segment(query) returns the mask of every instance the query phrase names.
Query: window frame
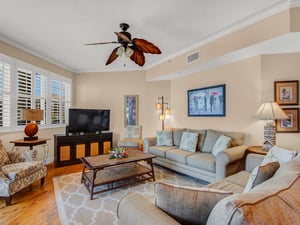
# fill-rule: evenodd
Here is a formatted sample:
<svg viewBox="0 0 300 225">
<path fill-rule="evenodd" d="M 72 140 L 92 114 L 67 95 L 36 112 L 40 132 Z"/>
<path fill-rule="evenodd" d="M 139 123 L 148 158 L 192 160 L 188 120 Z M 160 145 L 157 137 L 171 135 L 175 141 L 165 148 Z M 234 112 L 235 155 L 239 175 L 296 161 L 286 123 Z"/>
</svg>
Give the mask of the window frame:
<svg viewBox="0 0 300 225">
<path fill-rule="evenodd" d="M 53 128 L 66 126 L 68 117 L 68 108 L 62 109 L 62 104 L 66 107 L 71 107 L 72 103 L 72 79 L 44 69 L 38 67 L 14 58 L 4 55 L 0 53 L 0 62 L 5 63 L 10 65 L 10 126 L 6 127 L 0 126 L 0 133 L 4 132 L 8 132 L 19 131 L 24 129 L 24 125 L 18 125 L 17 115 L 18 103 L 17 105 L 18 93 L 18 68 L 22 68 L 28 71 L 32 72 L 31 79 L 32 91 L 30 96 L 32 108 L 36 108 L 36 102 L 38 99 L 42 99 L 40 96 L 36 95 L 36 74 L 42 75 L 46 77 L 47 81 L 46 94 L 45 98 L 46 104 L 44 119 L 40 124 L 39 127 L 41 129 Z M 69 99 L 64 98 L 60 90 L 59 98 L 59 102 L 60 106 L 59 113 L 60 122 L 57 124 L 51 124 L 51 80 L 56 80 L 60 82 L 61 85 L 60 89 L 62 90 L 62 83 L 69 85 Z M 63 118 L 65 118 L 65 122 L 63 122 Z M 62 113 L 66 113 L 63 116 Z"/>
</svg>

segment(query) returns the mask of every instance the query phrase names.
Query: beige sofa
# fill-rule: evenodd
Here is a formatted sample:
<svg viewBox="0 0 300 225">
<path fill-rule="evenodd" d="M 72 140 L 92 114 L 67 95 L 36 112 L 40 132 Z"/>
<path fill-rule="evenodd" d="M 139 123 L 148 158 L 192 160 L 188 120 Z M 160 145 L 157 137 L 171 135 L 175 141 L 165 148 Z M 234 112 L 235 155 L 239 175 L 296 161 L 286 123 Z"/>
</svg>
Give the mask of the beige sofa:
<svg viewBox="0 0 300 225">
<path fill-rule="evenodd" d="M 184 187 L 178 187 L 159 182 L 155 183 L 155 203 L 150 199 L 136 193 L 133 193 L 126 196 L 119 202 L 117 214 L 122 225 L 159 225 L 187 224 L 228 225 L 257 225 L 261 224 L 284 225 L 300 224 L 300 157 L 289 161 L 280 165 L 274 175 L 251 189 L 250 191 L 243 193 L 253 168 L 260 164 L 264 156 L 250 153 L 247 157 L 245 170 L 199 189 Z M 137 218 L 143 218 L 138 221 Z"/>
<path fill-rule="evenodd" d="M 219 131 L 210 129 L 206 130 L 181 129 L 173 128 L 165 132 L 171 132 L 171 138 L 173 139 L 168 142 L 162 141 L 162 144 L 158 145 L 158 136 L 152 137 L 144 138 L 143 147 L 144 151 L 157 156 L 153 161 L 154 163 L 184 174 L 198 178 L 208 182 L 213 182 L 224 178 L 240 171 L 244 168 L 244 163 L 243 158 L 247 146 L 243 145 L 244 132 L 233 132 Z M 187 150 L 187 147 L 182 147 L 183 132 L 194 133 L 198 133 L 195 151 Z M 211 153 L 217 141 L 222 135 L 230 138 L 230 144 L 222 151 L 215 155 Z"/>
</svg>

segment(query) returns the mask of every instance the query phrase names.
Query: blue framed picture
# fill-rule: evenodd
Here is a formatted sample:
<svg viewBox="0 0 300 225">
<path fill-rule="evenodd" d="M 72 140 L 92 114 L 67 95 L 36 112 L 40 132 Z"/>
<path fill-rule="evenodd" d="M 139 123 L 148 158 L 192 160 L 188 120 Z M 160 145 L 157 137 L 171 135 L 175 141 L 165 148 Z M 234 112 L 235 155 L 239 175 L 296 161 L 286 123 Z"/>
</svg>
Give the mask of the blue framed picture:
<svg viewBox="0 0 300 225">
<path fill-rule="evenodd" d="M 188 116 L 219 116 L 221 117 L 226 115 L 226 98 L 225 94 L 226 91 L 225 84 L 214 86 L 213 86 L 202 88 L 190 90 L 189 89 L 187 93 L 188 97 Z"/>
</svg>

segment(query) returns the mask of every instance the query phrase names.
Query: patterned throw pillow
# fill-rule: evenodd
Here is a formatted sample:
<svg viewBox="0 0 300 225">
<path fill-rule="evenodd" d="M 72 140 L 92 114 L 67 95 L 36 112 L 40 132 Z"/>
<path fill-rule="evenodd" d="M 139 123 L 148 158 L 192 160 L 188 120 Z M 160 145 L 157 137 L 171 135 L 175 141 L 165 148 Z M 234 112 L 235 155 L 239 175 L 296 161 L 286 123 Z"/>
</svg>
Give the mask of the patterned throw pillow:
<svg viewBox="0 0 300 225">
<path fill-rule="evenodd" d="M 156 134 L 157 140 L 157 144 L 155 145 L 160 146 L 173 146 L 172 130 L 171 132 L 171 130 L 167 130 L 165 131 L 157 131 Z"/>
<path fill-rule="evenodd" d="M 257 166 L 252 172 L 250 176 L 246 186 L 244 190 L 244 192 L 248 192 L 249 191 L 254 187 L 259 184 L 272 177 L 277 170 L 280 166 L 279 162 L 271 162 L 264 165 Z"/>
<path fill-rule="evenodd" d="M 189 151 L 191 152 L 195 152 L 198 140 L 198 133 L 183 132 L 181 139 L 180 146 L 179 148 L 183 150 Z"/>
<path fill-rule="evenodd" d="M 1 139 L 0 141 L 0 166 L 6 165 L 10 163 L 10 160 L 4 146 L 3 145 Z"/>
<path fill-rule="evenodd" d="M 231 145 L 231 141 L 232 141 L 231 137 L 228 137 L 224 135 L 221 135 L 218 139 L 214 145 L 212 150 L 212 154 L 216 157 L 218 153 L 224 150 L 230 146 Z"/>
</svg>

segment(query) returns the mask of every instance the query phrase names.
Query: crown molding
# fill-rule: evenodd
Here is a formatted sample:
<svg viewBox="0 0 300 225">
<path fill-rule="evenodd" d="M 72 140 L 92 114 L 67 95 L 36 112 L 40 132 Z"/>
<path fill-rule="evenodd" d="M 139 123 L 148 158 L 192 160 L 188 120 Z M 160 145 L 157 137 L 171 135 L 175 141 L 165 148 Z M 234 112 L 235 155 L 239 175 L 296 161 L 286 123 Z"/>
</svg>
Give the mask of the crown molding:
<svg viewBox="0 0 300 225">
<path fill-rule="evenodd" d="M 8 44 L 16 48 L 32 55 L 39 58 L 44 60 L 55 65 L 56 66 L 60 67 L 70 72 L 74 73 L 74 70 L 70 67 L 63 64 L 57 61 L 44 56 L 44 55 L 41 54 L 28 48 L 26 48 L 21 45 L 6 38 L 2 36 L 0 36 L 0 41 L 4 41 L 3 42 Z"/>
</svg>

